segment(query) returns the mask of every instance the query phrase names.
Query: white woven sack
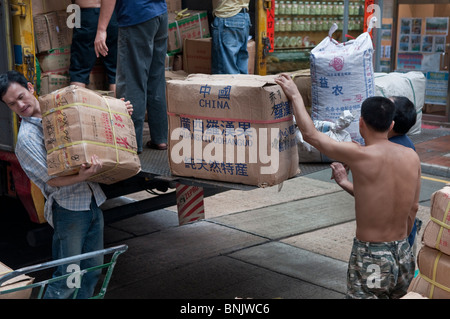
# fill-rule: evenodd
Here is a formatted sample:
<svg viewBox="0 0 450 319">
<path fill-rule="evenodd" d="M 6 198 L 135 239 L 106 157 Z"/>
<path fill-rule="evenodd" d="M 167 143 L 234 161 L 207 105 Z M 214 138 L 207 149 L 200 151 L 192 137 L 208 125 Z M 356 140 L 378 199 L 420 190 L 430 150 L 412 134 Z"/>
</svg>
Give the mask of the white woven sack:
<svg viewBox="0 0 450 319">
<path fill-rule="evenodd" d="M 411 100 L 415 106 L 417 114 L 416 124 L 409 130 L 408 135 L 421 134 L 422 109 L 424 104 L 425 95 L 426 79 L 422 72 L 415 71 L 411 71 L 406 73 L 393 72 L 393 73 L 374 73 L 375 95 L 387 97 L 394 96 L 404 96 Z"/>
<path fill-rule="evenodd" d="M 363 144 L 365 144 L 359 132 L 359 123 L 361 104 L 365 99 L 374 95 L 373 64 L 373 47 L 371 38 L 369 32 L 363 33 L 355 39 L 342 43 L 338 42 L 331 37 L 337 27 L 335 23 L 329 31 L 329 36 L 324 39 L 311 51 L 310 60 L 310 67 L 312 87 L 312 101 L 311 118 L 315 120 L 335 122 L 344 110 L 349 110 L 354 115 L 354 120 L 347 129 L 353 141 Z"/>
</svg>

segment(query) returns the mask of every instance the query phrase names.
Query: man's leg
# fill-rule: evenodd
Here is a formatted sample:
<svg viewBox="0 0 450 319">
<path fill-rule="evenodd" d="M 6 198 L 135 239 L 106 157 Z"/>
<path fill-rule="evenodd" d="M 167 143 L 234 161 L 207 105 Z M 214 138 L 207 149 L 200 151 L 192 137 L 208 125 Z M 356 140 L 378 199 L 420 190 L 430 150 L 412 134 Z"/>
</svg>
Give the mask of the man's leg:
<svg viewBox="0 0 450 319">
<path fill-rule="evenodd" d="M 167 107 L 166 102 L 165 62 L 165 60 L 167 49 L 168 27 L 168 17 L 167 13 L 152 20 L 153 29 L 158 30 L 154 36 L 152 61 L 151 63 L 147 88 L 147 107 L 148 123 L 150 131 L 151 142 L 158 145 L 167 144 L 168 132 Z"/>
</svg>

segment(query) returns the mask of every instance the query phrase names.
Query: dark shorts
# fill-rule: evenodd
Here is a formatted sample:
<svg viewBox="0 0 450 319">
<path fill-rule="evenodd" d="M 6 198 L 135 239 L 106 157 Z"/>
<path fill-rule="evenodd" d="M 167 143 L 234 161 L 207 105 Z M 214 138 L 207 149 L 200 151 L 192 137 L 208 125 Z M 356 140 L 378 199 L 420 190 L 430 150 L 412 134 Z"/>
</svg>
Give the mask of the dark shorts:
<svg viewBox="0 0 450 319">
<path fill-rule="evenodd" d="M 69 73 L 71 82 L 79 82 L 89 84 L 89 75 L 97 60 L 95 53 L 94 43 L 96 35 L 100 8 L 81 8 L 81 28 L 73 28 L 73 34 L 71 48 L 71 57 Z M 107 29 L 107 38 L 106 43 L 108 47 L 108 55 L 105 57 L 100 56 L 100 59 L 105 67 L 107 78 L 109 84 L 115 84 L 116 80 L 117 48 L 118 28 L 115 12 L 113 14 Z"/>
<path fill-rule="evenodd" d="M 399 241 L 375 243 L 361 241 L 355 238 L 354 241 L 350 258 L 347 276 L 347 293 L 346 298 L 398 298 L 406 294 L 409 285 L 414 276 L 415 266 L 415 259 L 410 245 L 407 239 Z"/>
</svg>

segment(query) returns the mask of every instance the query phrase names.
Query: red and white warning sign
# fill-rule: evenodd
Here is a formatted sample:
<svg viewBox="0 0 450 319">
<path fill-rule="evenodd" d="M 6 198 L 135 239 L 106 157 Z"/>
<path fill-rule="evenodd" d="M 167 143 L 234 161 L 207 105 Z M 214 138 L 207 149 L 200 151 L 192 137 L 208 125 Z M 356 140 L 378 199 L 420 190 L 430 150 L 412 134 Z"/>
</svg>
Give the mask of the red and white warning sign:
<svg viewBox="0 0 450 319">
<path fill-rule="evenodd" d="M 203 188 L 194 186 L 189 186 L 177 183 L 176 188 L 176 195 L 178 214 L 179 221 L 179 225 L 181 225 L 194 221 L 205 218 L 204 207 L 204 200 L 203 202 L 204 193 Z"/>
</svg>

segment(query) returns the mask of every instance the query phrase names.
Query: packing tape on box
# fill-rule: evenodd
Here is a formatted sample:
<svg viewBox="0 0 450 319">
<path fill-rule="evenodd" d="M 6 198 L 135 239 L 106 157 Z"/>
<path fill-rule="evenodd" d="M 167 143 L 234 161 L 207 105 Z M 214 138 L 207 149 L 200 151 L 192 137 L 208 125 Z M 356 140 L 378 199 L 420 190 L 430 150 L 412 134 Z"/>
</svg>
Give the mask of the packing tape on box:
<svg viewBox="0 0 450 319">
<path fill-rule="evenodd" d="M 185 13 L 183 12 L 189 9 L 187 8 L 185 9 L 184 9 L 178 13 L 176 18 L 175 21 L 174 20 L 177 30 L 177 37 L 179 41 L 180 44 L 183 44 L 180 31 L 178 21 L 179 20 L 186 17 L 190 16 L 190 13 L 183 14 Z M 201 18 L 200 13 L 195 14 L 198 16 L 199 26 L 200 38 L 203 38 L 203 33 L 201 23 Z"/>
<path fill-rule="evenodd" d="M 91 177 L 94 178 L 100 176 L 115 169 L 119 166 L 119 155 L 118 151 L 120 150 L 136 154 L 136 151 L 118 145 L 114 125 L 111 125 L 112 129 L 113 139 L 114 144 L 110 144 L 101 142 L 86 140 L 77 141 L 56 146 L 52 149 L 48 150 L 47 154 L 51 154 L 52 152 L 66 148 L 73 145 L 82 144 L 91 144 L 108 147 L 115 149 L 116 153 L 116 159 L 115 166 L 108 170 L 94 175 Z M 85 103 L 73 103 L 60 106 L 51 109 L 46 112 L 42 115 L 44 117 L 55 112 L 60 111 L 67 108 L 77 106 L 83 106 L 96 109 L 103 111 L 107 111 L 109 115 L 109 119 L 111 120 L 113 116 L 113 113 L 127 117 L 131 117 L 130 115 L 122 112 L 112 111 L 108 102 L 106 98 L 102 96 L 103 99 L 106 104 L 107 109 L 93 105 Z M 126 146 L 127 145 L 124 141 L 122 144 Z"/>
<path fill-rule="evenodd" d="M 438 263 L 440 258 L 443 253 L 439 251 L 435 259 L 433 267 L 432 278 L 429 278 L 420 272 L 419 271 L 419 276 L 429 283 L 431 284 L 430 292 L 428 298 L 432 299 L 434 291 L 434 287 L 437 287 L 445 291 L 450 292 L 450 287 L 445 286 L 437 282 L 436 281 L 436 275 Z"/>
<path fill-rule="evenodd" d="M 450 230 L 450 225 L 446 224 L 445 222 L 447 219 L 450 209 L 450 202 L 449 202 L 446 209 L 444 216 L 443 215 L 443 220 L 441 221 L 432 216 L 430 216 L 430 220 L 432 220 L 432 221 L 440 226 L 440 229 L 438 235 L 436 239 L 435 248 L 438 249 L 439 249 L 439 245 L 442 237 L 442 235 L 444 228 L 448 230 Z"/>
</svg>

